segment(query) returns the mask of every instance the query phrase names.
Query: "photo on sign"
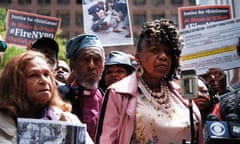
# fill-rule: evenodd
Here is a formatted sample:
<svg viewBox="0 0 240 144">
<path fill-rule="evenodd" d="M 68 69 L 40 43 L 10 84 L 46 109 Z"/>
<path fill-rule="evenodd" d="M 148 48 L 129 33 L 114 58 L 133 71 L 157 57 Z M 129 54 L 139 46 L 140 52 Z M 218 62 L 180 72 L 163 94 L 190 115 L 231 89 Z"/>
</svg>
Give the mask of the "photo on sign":
<svg viewBox="0 0 240 144">
<path fill-rule="evenodd" d="M 94 34 L 100 37 L 100 38 L 102 42 L 103 46 L 111 46 L 132 45 L 133 43 L 132 29 L 131 25 L 130 16 L 128 5 L 128 1 L 126 0 L 117 1 L 115 0 L 84 0 L 83 3 L 84 28 L 85 33 Z"/>
<path fill-rule="evenodd" d="M 61 121 L 48 120 L 38 119 L 18 118 L 17 123 L 17 143 L 20 144 L 85 144 L 86 134 L 87 133 L 85 124 L 77 124 Z"/>
</svg>

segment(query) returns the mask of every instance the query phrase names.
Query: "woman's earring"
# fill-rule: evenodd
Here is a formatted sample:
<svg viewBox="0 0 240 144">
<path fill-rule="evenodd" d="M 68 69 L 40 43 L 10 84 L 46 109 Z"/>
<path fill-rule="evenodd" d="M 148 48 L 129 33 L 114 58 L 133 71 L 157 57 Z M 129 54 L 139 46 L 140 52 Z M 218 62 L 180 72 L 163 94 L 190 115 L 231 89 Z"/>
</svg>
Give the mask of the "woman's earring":
<svg viewBox="0 0 240 144">
<path fill-rule="evenodd" d="M 144 70 L 142 66 L 138 64 L 136 67 L 136 73 L 137 77 L 141 77 L 143 75 L 144 71 Z"/>
</svg>

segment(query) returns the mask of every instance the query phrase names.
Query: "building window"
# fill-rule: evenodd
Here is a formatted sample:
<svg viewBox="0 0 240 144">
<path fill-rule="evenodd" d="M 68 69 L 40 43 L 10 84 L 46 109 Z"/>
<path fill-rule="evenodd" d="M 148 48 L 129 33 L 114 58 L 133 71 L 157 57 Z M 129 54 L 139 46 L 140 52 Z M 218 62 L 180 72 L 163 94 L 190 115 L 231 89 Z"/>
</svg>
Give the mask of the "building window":
<svg viewBox="0 0 240 144">
<path fill-rule="evenodd" d="M 69 0 L 57 0 L 57 3 L 60 4 L 69 4 Z"/>
<path fill-rule="evenodd" d="M 40 10 L 36 12 L 38 13 L 37 14 L 46 16 L 50 16 L 50 11 L 46 10 L 48 11 Z"/>
<path fill-rule="evenodd" d="M 27 4 L 31 4 L 31 0 L 18 0 L 18 3 L 23 5 Z"/>
<path fill-rule="evenodd" d="M 142 26 L 142 25 L 146 20 L 146 16 L 143 14 L 136 14 L 133 16 L 134 20 L 134 25 L 138 26 Z"/>
<path fill-rule="evenodd" d="M 82 0 L 76 0 L 77 5 L 78 4 L 82 4 Z"/>
<path fill-rule="evenodd" d="M 171 3 L 174 5 L 182 5 L 183 4 L 183 0 L 171 0 Z"/>
<path fill-rule="evenodd" d="M 133 3 L 135 5 L 145 5 L 145 0 L 134 0 Z"/>
<path fill-rule="evenodd" d="M 75 21 L 77 26 L 83 26 L 83 15 L 79 13 L 76 13 L 76 18 L 75 16 L 76 20 Z"/>
<path fill-rule="evenodd" d="M 152 17 L 153 21 L 155 19 L 160 19 L 164 17 L 164 14 L 153 14 Z"/>
<path fill-rule="evenodd" d="M 196 5 L 196 0 L 189 0 L 189 5 Z"/>
<path fill-rule="evenodd" d="M 139 33 L 135 32 L 133 32 L 133 36 L 134 40 L 133 38 L 134 42 L 134 45 L 137 46 L 137 44 L 139 37 Z"/>
<path fill-rule="evenodd" d="M 152 0 L 152 5 L 154 6 L 159 5 L 163 5 L 164 4 L 164 0 Z"/>
<path fill-rule="evenodd" d="M 69 26 L 70 22 L 70 16 L 68 12 L 57 12 L 57 17 L 60 18 L 61 18 L 61 27 L 65 27 Z"/>
<path fill-rule="evenodd" d="M 173 14 L 171 15 L 171 19 L 175 24 L 179 25 L 178 18 L 178 14 Z"/>
<path fill-rule="evenodd" d="M 0 0 L 0 3 L 3 4 L 9 4 L 13 1 L 11 0 Z"/>
<path fill-rule="evenodd" d="M 38 0 L 38 4 L 50 4 L 51 2 L 51 0 Z"/>
</svg>

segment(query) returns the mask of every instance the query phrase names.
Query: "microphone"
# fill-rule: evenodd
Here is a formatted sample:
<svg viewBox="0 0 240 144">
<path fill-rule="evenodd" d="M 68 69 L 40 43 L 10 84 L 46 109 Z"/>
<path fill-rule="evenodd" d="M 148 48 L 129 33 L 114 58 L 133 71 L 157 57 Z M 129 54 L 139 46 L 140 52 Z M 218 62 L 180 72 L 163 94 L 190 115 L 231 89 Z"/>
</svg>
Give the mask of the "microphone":
<svg viewBox="0 0 240 144">
<path fill-rule="evenodd" d="M 227 120 L 225 121 L 235 122 L 237 122 L 235 123 L 239 122 L 239 118 L 237 114 L 233 113 L 229 113 L 231 114 L 226 115 L 225 119 Z"/>
<path fill-rule="evenodd" d="M 220 122 L 217 116 L 213 114 L 209 114 L 207 117 L 207 120 L 204 126 L 203 135 L 204 140 L 205 144 L 211 143 L 215 143 L 220 142 L 218 141 L 225 138 L 229 138 L 230 137 L 228 127 L 228 125 L 226 121 L 222 121 Z"/>
<path fill-rule="evenodd" d="M 237 114 L 233 113 L 228 114 L 225 118 L 227 122 L 228 121 L 229 130 L 230 132 L 230 136 L 233 137 L 240 138 L 240 123 L 237 122 L 239 122 L 239 118 Z"/>
<path fill-rule="evenodd" d="M 219 121 L 218 117 L 215 115 L 210 113 L 207 117 L 207 121 Z"/>
<path fill-rule="evenodd" d="M 217 143 L 218 144 L 235 144 L 240 143 L 240 124 L 238 123 L 237 123 L 239 119 L 237 114 L 230 114 L 226 116 L 226 121 L 219 121 L 219 120 L 217 116 L 213 114 L 210 114 L 207 116 L 207 120 L 204 126 L 203 133 L 204 143 L 207 144 L 213 144 Z"/>
</svg>

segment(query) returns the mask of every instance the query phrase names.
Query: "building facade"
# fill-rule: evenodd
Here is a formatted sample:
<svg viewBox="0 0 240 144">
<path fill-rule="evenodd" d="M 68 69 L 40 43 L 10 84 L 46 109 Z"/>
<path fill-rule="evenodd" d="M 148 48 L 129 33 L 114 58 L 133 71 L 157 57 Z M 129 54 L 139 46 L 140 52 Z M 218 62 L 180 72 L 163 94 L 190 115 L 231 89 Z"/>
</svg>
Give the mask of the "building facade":
<svg viewBox="0 0 240 144">
<path fill-rule="evenodd" d="M 56 17 L 61 18 L 62 37 L 66 37 L 67 39 L 74 36 L 84 32 L 83 27 L 83 21 L 82 2 L 83 0 L 0 0 L 0 7 L 5 8 L 23 11 L 39 14 L 43 15 Z M 178 23 L 178 9 L 179 7 L 195 5 L 195 0 L 128 0 L 129 9 L 132 27 L 134 40 L 134 44 L 136 44 L 137 36 L 142 23 L 149 20 L 156 19 L 162 17 L 169 18 Z M 133 46 L 120 46 L 122 50 L 131 53 L 135 51 Z M 119 47 L 110 47 L 105 51 L 110 51 Z"/>
</svg>

